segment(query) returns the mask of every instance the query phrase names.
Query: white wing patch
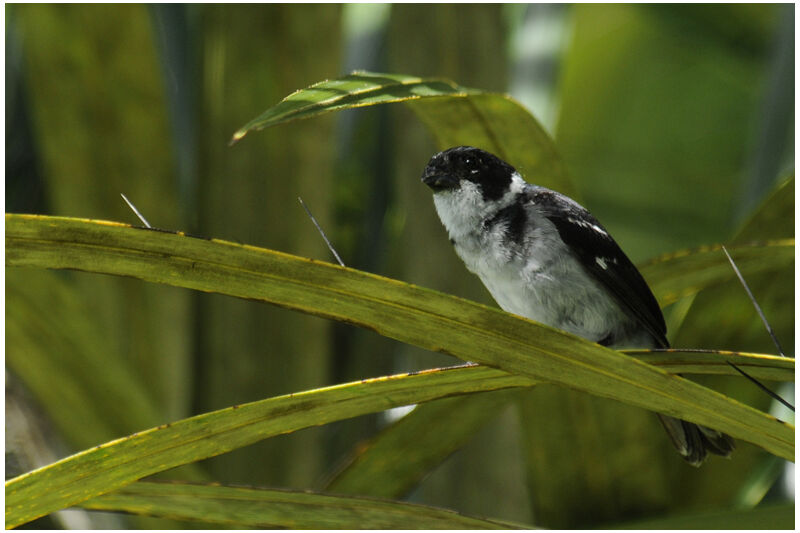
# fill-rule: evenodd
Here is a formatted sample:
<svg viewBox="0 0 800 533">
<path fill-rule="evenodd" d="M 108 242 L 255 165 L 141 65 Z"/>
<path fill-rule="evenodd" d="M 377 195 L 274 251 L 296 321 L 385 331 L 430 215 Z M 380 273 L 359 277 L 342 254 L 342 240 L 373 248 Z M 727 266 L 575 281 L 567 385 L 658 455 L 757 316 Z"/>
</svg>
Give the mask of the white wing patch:
<svg viewBox="0 0 800 533">
<path fill-rule="evenodd" d="M 602 234 L 600 235 L 608 236 L 607 232 L 597 225 L 591 223 L 585 220 L 578 219 L 574 217 L 567 217 L 567 220 L 571 223 L 585 228 L 594 230 L 596 232 Z"/>
<path fill-rule="evenodd" d="M 607 270 L 609 262 L 616 265 L 618 263 L 617 258 L 611 258 L 596 256 L 595 261 L 603 270 Z"/>
</svg>

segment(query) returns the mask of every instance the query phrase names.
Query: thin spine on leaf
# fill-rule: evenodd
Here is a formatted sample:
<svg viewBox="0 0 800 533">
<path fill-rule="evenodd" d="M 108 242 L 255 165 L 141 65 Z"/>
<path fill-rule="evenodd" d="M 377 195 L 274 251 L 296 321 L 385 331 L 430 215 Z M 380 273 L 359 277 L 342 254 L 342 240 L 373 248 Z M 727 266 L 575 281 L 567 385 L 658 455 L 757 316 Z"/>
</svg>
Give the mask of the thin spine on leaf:
<svg viewBox="0 0 800 533">
<path fill-rule="evenodd" d="M 765 316 L 762 310 L 736 264 L 724 245 L 723 244 L 722 249 L 731 265 L 738 279 L 742 285 L 766 329 L 773 341 L 779 353 L 782 357 L 786 357 L 774 331 Z M 738 372 L 757 386 L 771 397 L 785 406 L 794 412 L 795 410 L 794 406 L 770 389 L 756 379 L 749 375 L 734 364 L 728 361 L 727 363 Z"/>
<path fill-rule="evenodd" d="M 780 355 L 785 357 L 785 354 L 772 327 L 766 318 L 762 310 L 736 264 L 724 245 L 723 244 L 722 249 L 729 261 L 736 275 L 746 292 L 749 298 L 777 349 Z"/>
<path fill-rule="evenodd" d="M 123 199 L 134 213 L 144 225 L 146 227 L 149 229 L 153 228 L 150 224 L 135 206 L 126 196 L 124 193 L 119 193 Z"/>
<path fill-rule="evenodd" d="M 314 225 L 321 235 L 324 241 L 336 260 L 340 266 L 345 267 L 345 265 L 341 258 L 335 249 L 322 228 L 301 197 L 298 197 L 298 201 L 304 209 Z"/>
</svg>

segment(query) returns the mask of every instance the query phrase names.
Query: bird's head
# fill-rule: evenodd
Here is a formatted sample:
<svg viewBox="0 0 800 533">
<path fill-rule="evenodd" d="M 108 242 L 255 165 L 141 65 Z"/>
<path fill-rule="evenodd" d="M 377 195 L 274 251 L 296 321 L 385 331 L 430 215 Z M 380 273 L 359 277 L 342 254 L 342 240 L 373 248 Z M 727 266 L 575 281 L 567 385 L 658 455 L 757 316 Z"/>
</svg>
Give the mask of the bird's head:
<svg viewBox="0 0 800 533">
<path fill-rule="evenodd" d="M 469 146 L 458 146 L 438 153 L 431 158 L 422 175 L 422 181 L 436 193 L 447 192 L 454 192 L 463 188 L 469 188 L 480 194 L 484 202 L 490 202 L 499 200 L 509 191 L 516 171 L 512 166 L 489 152 Z"/>
</svg>

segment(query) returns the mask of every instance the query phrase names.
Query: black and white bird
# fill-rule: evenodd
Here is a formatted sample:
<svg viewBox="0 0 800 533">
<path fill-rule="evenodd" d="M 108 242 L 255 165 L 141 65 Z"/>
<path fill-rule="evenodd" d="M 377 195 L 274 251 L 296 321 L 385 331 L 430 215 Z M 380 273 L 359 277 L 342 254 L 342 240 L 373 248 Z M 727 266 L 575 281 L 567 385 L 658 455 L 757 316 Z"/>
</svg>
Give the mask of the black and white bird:
<svg viewBox="0 0 800 533">
<path fill-rule="evenodd" d="M 431 158 L 421 180 L 433 190 L 435 208 L 459 257 L 463 260 L 468 270 L 477 275 L 502 309 L 613 348 L 668 348 L 664 318 L 655 298 L 639 272 L 602 225 L 581 205 L 558 192 L 526 183 L 514 167 L 492 154 L 474 147 L 461 146 L 442 151 Z M 660 419 L 677 450 L 691 465 L 700 466 L 709 452 L 727 457 L 734 448 L 734 439 L 718 431 L 659 414 Z"/>
</svg>

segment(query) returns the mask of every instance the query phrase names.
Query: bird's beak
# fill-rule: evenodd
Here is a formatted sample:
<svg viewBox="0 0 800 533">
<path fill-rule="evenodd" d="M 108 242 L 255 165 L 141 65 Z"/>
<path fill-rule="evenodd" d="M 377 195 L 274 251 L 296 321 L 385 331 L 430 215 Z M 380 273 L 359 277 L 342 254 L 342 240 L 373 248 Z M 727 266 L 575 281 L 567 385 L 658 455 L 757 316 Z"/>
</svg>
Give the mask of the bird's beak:
<svg viewBox="0 0 800 533">
<path fill-rule="evenodd" d="M 442 172 L 435 169 L 426 169 L 422 177 L 422 182 L 431 188 L 435 192 L 457 188 L 459 184 L 459 179 L 450 174 L 440 173 Z"/>
</svg>

